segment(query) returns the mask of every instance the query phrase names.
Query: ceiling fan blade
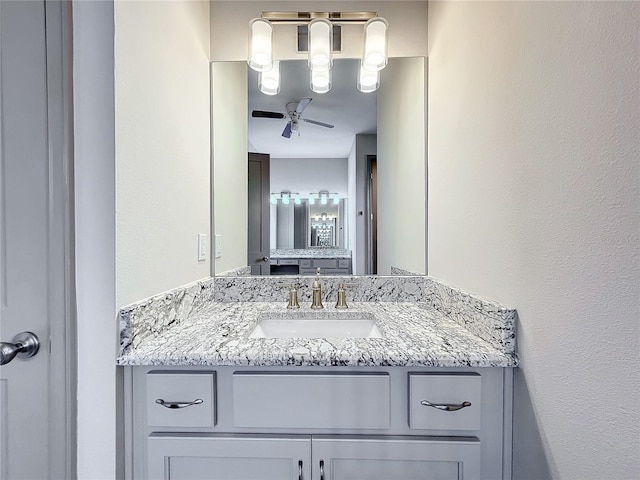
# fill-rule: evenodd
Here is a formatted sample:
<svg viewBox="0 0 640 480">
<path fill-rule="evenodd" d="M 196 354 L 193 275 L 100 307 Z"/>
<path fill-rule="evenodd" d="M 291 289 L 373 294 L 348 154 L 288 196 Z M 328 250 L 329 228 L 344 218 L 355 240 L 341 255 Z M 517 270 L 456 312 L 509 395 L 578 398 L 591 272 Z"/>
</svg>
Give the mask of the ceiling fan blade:
<svg viewBox="0 0 640 480">
<path fill-rule="evenodd" d="M 296 108 L 296 113 L 301 114 L 304 110 L 309 104 L 312 100 L 311 98 L 302 98 L 298 103 L 297 107 Z"/>
<path fill-rule="evenodd" d="M 334 128 L 334 125 L 329 124 L 313 120 L 309 119 L 300 119 L 306 122 L 310 123 L 324 127 L 329 128 Z"/>
<path fill-rule="evenodd" d="M 283 132 L 282 131 L 282 136 L 286 138 L 290 138 L 291 136 L 292 130 L 292 126 L 291 122 L 288 122 Z"/>
<path fill-rule="evenodd" d="M 268 111 L 254 110 L 253 110 L 251 115 L 255 118 L 266 118 L 281 119 L 286 118 L 286 115 L 281 113 Z"/>
</svg>

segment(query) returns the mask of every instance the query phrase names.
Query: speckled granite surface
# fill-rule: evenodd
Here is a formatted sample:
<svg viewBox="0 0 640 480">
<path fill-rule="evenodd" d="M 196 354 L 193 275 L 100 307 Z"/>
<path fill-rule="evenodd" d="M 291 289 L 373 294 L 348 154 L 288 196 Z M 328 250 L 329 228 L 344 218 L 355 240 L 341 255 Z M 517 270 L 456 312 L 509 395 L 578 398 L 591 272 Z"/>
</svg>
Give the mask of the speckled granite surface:
<svg viewBox="0 0 640 480">
<path fill-rule="evenodd" d="M 503 353 L 436 310 L 413 303 L 352 303 L 350 312 L 367 312 L 374 315 L 384 338 L 369 339 L 341 338 L 285 339 L 247 338 L 261 317 L 270 312 L 287 312 L 282 303 L 253 302 L 210 302 L 196 314 L 154 336 L 148 336 L 135 347 L 126 349 L 118 360 L 118 365 L 189 365 L 308 366 L 428 366 L 449 367 L 462 366 L 485 367 L 503 367 L 517 365 L 516 356 Z M 307 306 L 300 310 L 315 315 Z"/>
<path fill-rule="evenodd" d="M 347 289 L 347 300 L 359 302 L 371 301 L 398 302 L 419 302 L 425 300 L 425 287 L 426 277 L 422 276 L 321 276 L 323 298 L 328 299 L 328 303 L 337 299 L 337 290 L 340 283 L 357 285 Z M 214 300 L 224 302 L 286 301 L 288 297 L 287 287 L 292 283 L 299 285 L 298 295 L 301 302 L 311 302 L 311 287 L 314 281 L 315 276 L 250 276 L 248 277 L 232 277 L 215 278 Z"/>
<path fill-rule="evenodd" d="M 515 352 L 515 331 L 516 311 L 466 293 L 426 276 L 370 277 L 322 277 L 325 312 L 333 312 L 339 282 L 356 283 L 357 287 L 348 289 L 347 298 L 351 312 L 367 312 L 375 314 L 385 335 L 384 339 L 248 339 L 249 334 L 263 312 L 288 312 L 285 308 L 288 293 L 286 287 L 291 281 L 300 283 L 299 300 L 304 312 L 315 315 L 309 308 L 313 277 L 274 276 L 270 277 L 219 277 L 198 282 L 167 292 L 126 307 L 120 311 L 120 365 L 372 365 L 477 366 L 513 366 L 517 364 Z"/>
<path fill-rule="evenodd" d="M 269 252 L 272 259 L 290 258 L 321 258 L 325 259 L 336 258 L 351 258 L 351 251 L 346 249 L 322 248 L 312 249 L 273 249 Z"/>
<path fill-rule="evenodd" d="M 392 265 L 391 267 L 390 265 L 390 274 L 393 275 L 408 276 L 412 276 L 421 275 L 418 273 L 409 271 Z"/>
<path fill-rule="evenodd" d="M 203 310 L 205 306 L 213 301 L 213 279 L 209 278 L 204 280 L 192 283 L 154 296 L 122 308 L 119 312 L 120 336 L 120 354 L 141 344 L 146 340 L 157 336 L 169 328 L 179 324 L 194 314 Z"/>
<path fill-rule="evenodd" d="M 497 303 L 462 291 L 430 277 L 425 277 L 425 304 L 439 311 L 474 334 L 506 353 L 513 354 L 516 350 L 516 326 L 517 314 L 516 310 L 507 308 Z"/>
<path fill-rule="evenodd" d="M 251 267 L 249 266 L 244 266 L 238 268 L 218 273 L 217 271 L 215 275 L 218 277 L 241 276 L 246 276 L 251 275 Z"/>
</svg>

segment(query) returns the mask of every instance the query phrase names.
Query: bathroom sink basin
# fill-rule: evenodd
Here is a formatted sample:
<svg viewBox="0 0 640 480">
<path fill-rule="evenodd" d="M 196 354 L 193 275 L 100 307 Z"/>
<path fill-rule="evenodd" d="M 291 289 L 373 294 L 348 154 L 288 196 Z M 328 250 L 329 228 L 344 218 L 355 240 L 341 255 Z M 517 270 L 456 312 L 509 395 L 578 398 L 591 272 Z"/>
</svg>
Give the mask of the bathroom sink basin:
<svg viewBox="0 0 640 480">
<path fill-rule="evenodd" d="M 274 316 L 274 315 L 261 317 L 257 325 L 252 332 L 249 338 L 382 338 L 383 336 L 377 326 L 375 316 L 368 314 L 358 314 L 328 312 L 324 315 L 320 314 L 311 314 L 306 313 Z"/>
</svg>

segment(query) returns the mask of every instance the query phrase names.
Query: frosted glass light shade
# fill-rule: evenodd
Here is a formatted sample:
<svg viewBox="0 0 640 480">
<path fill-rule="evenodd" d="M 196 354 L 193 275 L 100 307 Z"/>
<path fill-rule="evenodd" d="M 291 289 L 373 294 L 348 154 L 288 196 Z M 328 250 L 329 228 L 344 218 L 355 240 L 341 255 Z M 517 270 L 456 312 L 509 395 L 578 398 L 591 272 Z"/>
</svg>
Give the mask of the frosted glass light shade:
<svg viewBox="0 0 640 480">
<path fill-rule="evenodd" d="M 364 93 L 370 93 L 375 91 L 379 88 L 380 84 L 380 71 L 375 71 L 367 70 L 363 68 L 362 63 L 360 66 L 357 85 L 358 90 Z"/>
<path fill-rule="evenodd" d="M 383 17 L 377 17 L 369 20 L 364 27 L 364 45 L 362 63 L 363 68 L 367 70 L 378 71 L 382 70 L 387 64 L 388 58 L 388 23 Z"/>
<path fill-rule="evenodd" d="M 328 19 L 313 19 L 308 26 L 309 43 L 308 52 L 308 65 L 311 70 L 325 71 L 331 69 L 333 61 L 332 57 L 333 25 Z"/>
<path fill-rule="evenodd" d="M 258 76 L 258 87 L 260 91 L 264 94 L 269 95 L 277 95 L 280 91 L 280 61 L 273 61 L 273 65 L 271 69 L 266 71 L 260 72 Z"/>
<path fill-rule="evenodd" d="M 332 86 L 331 77 L 331 70 L 322 71 L 316 70 L 311 70 L 311 85 L 310 87 L 313 92 L 322 94 L 327 92 L 331 90 Z"/>
<path fill-rule="evenodd" d="M 248 63 L 249 67 L 256 71 L 260 72 L 269 71 L 272 67 L 272 39 L 273 27 L 269 21 L 261 18 L 257 18 L 250 21 L 250 29 L 249 50 Z"/>
</svg>

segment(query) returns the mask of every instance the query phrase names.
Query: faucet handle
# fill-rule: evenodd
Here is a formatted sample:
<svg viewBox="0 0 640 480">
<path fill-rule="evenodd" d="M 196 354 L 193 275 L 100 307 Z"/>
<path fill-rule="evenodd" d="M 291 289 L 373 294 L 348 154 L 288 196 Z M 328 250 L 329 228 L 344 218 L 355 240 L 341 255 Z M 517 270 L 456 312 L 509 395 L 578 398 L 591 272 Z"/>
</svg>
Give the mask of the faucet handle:
<svg viewBox="0 0 640 480">
<path fill-rule="evenodd" d="M 298 284 L 293 282 L 289 283 L 280 283 L 276 285 L 283 287 L 289 287 L 289 298 L 288 302 L 287 309 L 299 309 L 300 307 L 298 302 L 297 291 Z"/>
<path fill-rule="evenodd" d="M 354 288 L 359 285 L 356 283 L 339 283 L 338 287 L 337 298 L 337 302 L 335 306 L 336 309 L 347 309 L 348 307 L 346 300 L 346 288 Z"/>
</svg>

